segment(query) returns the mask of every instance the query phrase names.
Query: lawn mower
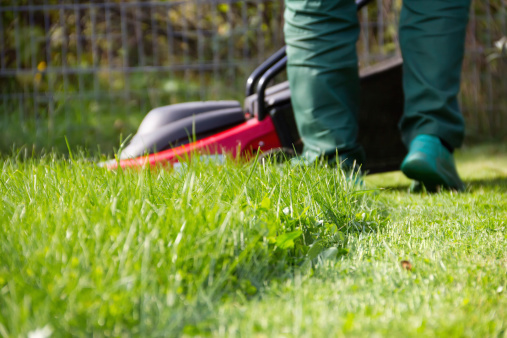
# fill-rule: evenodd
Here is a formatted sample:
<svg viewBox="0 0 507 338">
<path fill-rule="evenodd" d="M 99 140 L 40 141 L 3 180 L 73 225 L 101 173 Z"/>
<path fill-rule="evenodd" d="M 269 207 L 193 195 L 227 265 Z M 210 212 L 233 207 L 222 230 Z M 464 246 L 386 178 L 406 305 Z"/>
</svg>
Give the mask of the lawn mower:
<svg viewBox="0 0 507 338">
<path fill-rule="evenodd" d="M 104 162 L 100 165 L 112 169 L 116 168 L 154 166 L 159 164 L 172 165 L 191 156 L 230 156 L 248 159 L 258 155 L 283 154 L 288 157 L 302 152 L 303 143 L 297 130 L 290 98 L 289 83 L 285 82 L 269 87 L 270 82 L 286 68 L 287 59 L 285 46 L 263 62 L 249 77 L 246 84 L 246 96 L 243 107 L 236 101 L 213 101 L 182 103 L 156 108 L 148 113 L 127 146 L 119 153 L 117 159 Z M 367 155 L 367 162 L 363 164 L 363 171 L 371 173 L 397 170 L 406 152 L 398 132 L 397 123 L 403 113 L 402 62 L 401 58 L 394 58 L 360 71 L 361 87 L 361 99 L 359 117 L 359 141 L 363 146 Z M 355 2 L 359 10 L 371 0 L 360 0 Z"/>
</svg>

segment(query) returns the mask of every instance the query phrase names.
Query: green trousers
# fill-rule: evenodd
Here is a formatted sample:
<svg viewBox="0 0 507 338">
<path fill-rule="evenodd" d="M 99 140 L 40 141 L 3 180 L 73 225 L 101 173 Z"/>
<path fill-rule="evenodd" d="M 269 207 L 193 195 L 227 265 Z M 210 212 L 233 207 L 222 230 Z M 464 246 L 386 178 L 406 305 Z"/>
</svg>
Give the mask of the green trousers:
<svg viewBox="0 0 507 338">
<path fill-rule="evenodd" d="M 359 90 L 358 62 L 356 44 L 359 34 L 359 24 L 354 0 L 285 0 L 285 25 L 284 29 L 288 59 L 287 71 L 292 95 L 292 102 L 299 131 L 304 143 L 304 155 L 309 161 L 323 155 L 332 157 L 338 150 L 340 157 L 349 155 L 359 161 L 364 160 L 360 146 L 357 142 L 357 117 L 360 97 Z M 405 97 L 404 114 L 399 124 L 404 143 L 408 146 L 413 138 L 420 134 L 431 134 L 439 137 L 454 149 L 460 146 L 464 136 L 464 121 L 457 102 L 470 0 L 404 0 L 400 20 L 400 45 L 404 61 L 403 82 Z"/>
</svg>

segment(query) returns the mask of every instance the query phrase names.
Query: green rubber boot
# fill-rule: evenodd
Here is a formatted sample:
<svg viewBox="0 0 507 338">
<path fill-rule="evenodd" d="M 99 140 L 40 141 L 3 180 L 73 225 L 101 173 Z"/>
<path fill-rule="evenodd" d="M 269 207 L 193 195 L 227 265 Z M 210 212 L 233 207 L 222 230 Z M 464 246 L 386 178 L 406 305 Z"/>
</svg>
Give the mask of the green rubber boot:
<svg viewBox="0 0 507 338">
<path fill-rule="evenodd" d="M 439 138 L 435 136 L 423 134 L 415 137 L 410 145 L 409 152 L 405 158 L 401 166 L 402 172 L 408 177 L 422 183 L 426 187 L 427 191 L 437 191 L 439 186 L 452 190 L 463 191 L 465 187 L 456 170 L 453 155 L 447 148 L 443 146 Z"/>
</svg>

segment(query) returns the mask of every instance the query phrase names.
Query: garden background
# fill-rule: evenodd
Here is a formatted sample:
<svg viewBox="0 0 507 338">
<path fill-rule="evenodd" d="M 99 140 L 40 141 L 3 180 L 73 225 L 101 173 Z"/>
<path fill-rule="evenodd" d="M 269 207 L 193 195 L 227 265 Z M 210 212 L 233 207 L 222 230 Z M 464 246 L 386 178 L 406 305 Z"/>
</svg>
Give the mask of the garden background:
<svg viewBox="0 0 507 338">
<path fill-rule="evenodd" d="M 108 154 L 118 147 L 120 138 L 134 133 L 144 115 L 154 107 L 193 100 L 243 99 L 245 81 L 251 71 L 272 53 L 283 45 L 283 0 L 240 1 L 230 0 L 144 1 L 120 1 L 0 0 L 0 148 L 4 154 L 23 147 L 36 153 L 53 149 L 61 153 L 67 153 L 66 136 L 72 149 L 81 148 Z M 507 139 L 507 79 L 504 75 L 507 69 L 507 56 L 505 49 L 507 30 L 506 2 L 502 0 L 482 0 L 473 2 L 467 38 L 467 48 L 460 100 L 467 123 L 467 143 Z M 362 32 L 358 47 L 362 67 L 399 54 L 397 35 L 398 13 L 402 2 L 398 0 L 378 0 L 360 12 Z"/>
</svg>

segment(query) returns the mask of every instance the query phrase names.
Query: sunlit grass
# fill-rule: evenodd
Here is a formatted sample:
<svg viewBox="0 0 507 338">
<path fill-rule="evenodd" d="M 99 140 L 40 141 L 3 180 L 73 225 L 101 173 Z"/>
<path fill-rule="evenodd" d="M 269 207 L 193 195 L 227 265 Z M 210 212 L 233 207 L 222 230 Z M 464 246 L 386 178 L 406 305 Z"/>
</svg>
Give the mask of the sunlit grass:
<svg viewBox="0 0 507 338">
<path fill-rule="evenodd" d="M 376 231 L 381 220 L 374 209 L 362 216 L 368 201 L 364 194 L 356 194 L 337 170 L 265 166 L 256 163 L 244 166 L 232 164 L 221 165 L 196 161 L 177 170 L 107 171 L 83 160 L 67 161 L 49 156 L 41 160 L 5 160 L 0 177 L 2 199 L 0 237 L 0 289 L 0 331 L 13 336 L 50 324 L 56 331 L 73 334 L 98 331 L 113 335 L 128 333 L 140 334 L 177 332 L 205 321 L 223 300 L 259 296 L 273 279 L 284 279 L 291 275 L 294 267 L 317 262 L 321 253 L 331 258 L 347 254 L 345 234 L 349 231 Z"/>
<path fill-rule="evenodd" d="M 506 234 L 507 204 L 507 156 L 504 148 L 495 146 L 470 149 L 458 154 L 460 170 L 468 187 L 466 193 L 408 194 L 408 181 L 399 173 L 369 176 L 364 187 L 356 186 L 336 169 L 315 167 L 306 168 L 257 164 L 240 165 L 196 161 L 177 170 L 106 171 L 74 154 L 74 161 L 48 156 L 39 160 L 8 157 L 0 171 L 0 336 L 18 337 L 43 327 L 57 335 L 194 335 L 329 336 L 374 334 L 402 336 L 410 335 L 501 336 L 507 327 L 507 253 Z M 400 267 L 401 260 L 409 260 L 413 268 L 410 272 Z"/>
</svg>

